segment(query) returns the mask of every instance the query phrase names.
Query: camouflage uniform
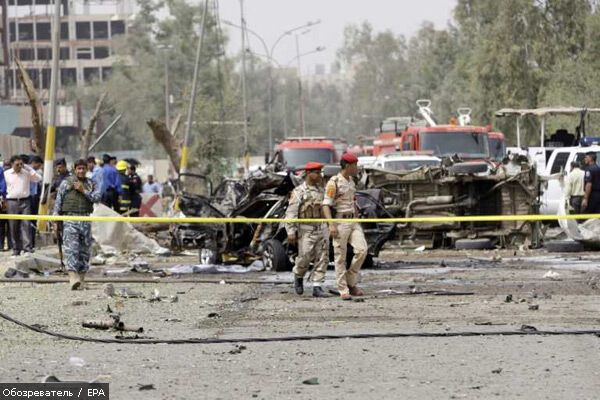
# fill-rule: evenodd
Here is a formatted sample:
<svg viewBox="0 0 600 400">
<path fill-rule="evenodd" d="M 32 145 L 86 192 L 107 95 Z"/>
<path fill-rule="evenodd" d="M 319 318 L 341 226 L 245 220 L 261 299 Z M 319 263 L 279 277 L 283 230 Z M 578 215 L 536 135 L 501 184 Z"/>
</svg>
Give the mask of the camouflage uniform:
<svg viewBox="0 0 600 400">
<path fill-rule="evenodd" d="M 311 262 L 315 263 L 315 270 L 313 274 L 313 286 L 320 286 L 324 282 L 328 264 L 329 243 L 328 238 L 328 233 L 326 224 L 286 224 L 285 227 L 288 234 L 296 234 L 298 245 L 298 253 L 293 271 L 297 277 L 303 277 L 308 270 Z M 322 218 L 322 204 L 324 193 L 321 187 L 311 186 L 305 182 L 293 190 L 286 213 L 286 219 L 301 218 Z"/>
<path fill-rule="evenodd" d="M 337 285 L 341 295 L 349 294 L 349 287 L 355 287 L 358 283 L 360 269 L 367 255 L 368 248 L 364 233 L 359 223 L 354 222 L 352 223 L 337 223 L 338 236 L 333 238 L 334 258 Z M 340 172 L 339 174 L 331 178 L 327 184 L 323 204 L 331 207 L 334 218 L 353 218 L 356 216 L 354 199 L 356 191 L 355 185 L 352 179 L 347 180 Z M 354 252 L 354 257 L 349 268 L 346 267 L 347 244 L 352 245 Z"/>
<path fill-rule="evenodd" d="M 92 241 L 91 230 L 91 223 L 80 221 L 64 221 L 63 226 L 63 245 L 65 260 L 65 265 L 68 271 L 83 273 L 89 269 L 90 249 Z M 84 186 L 84 193 L 80 193 L 72 187 L 77 178 L 73 176 L 64 180 L 60 185 L 58 189 L 54 210 L 54 215 L 70 215 L 89 216 L 93 209 L 93 203 L 100 202 L 101 194 L 99 188 L 92 180 L 85 178 L 82 182 Z"/>
</svg>

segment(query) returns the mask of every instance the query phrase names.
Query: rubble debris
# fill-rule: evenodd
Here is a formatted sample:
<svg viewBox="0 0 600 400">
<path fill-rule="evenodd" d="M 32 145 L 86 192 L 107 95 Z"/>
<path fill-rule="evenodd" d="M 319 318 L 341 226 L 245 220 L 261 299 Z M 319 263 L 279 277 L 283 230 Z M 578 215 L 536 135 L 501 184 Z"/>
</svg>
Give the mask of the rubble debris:
<svg viewBox="0 0 600 400">
<path fill-rule="evenodd" d="M 90 303 L 87 301 L 81 300 L 77 300 L 70 303 L 72 304 L 70 305 L 75 306 L 82 306 L 87 305 Z"/>
<path fill-rule="evenodd" d="M 502 368 L 498 368 L 491 371 L 494 374 L 499 374 L 501 373 L 503 369 Z"/>
<path fill-rule="evenodd" d="M 554 281 L 558 281 L 562 279 L 560 279 L 560 274 L 554 271 L 551 270 L 547 272 L 543 275 L 544 280 L 545 279 L 549 279 Z"/>
<path fill-rule="evenodd" d="M 114 297 L 115 295 L 115 289 L 113 284 L 109 283 L 108 283 L 103 286 L 103 293 L 108 297 Z"/>
<path fill-rule="evenodd" d="M 154 384 L 138 384 L 138 390 L 141 391 L 152 390 L 156 390 Z"/>
<path fill-rule="evenodd" d="M 110 329 L 122 332 L 130 332 L 143 333 L 143 327 L 134 327 L 128 326 L 121 320 L 119 315 L 113 314 L 110 319 L 100 320 L 88 320 L 81 323 L 84 328 L 88 328 L 102 330 L 108 330 Z"/>
<path fill-rule="evenodd" d="M 520 328 L 519 330 L 523 332 L 537 332 L 538 330 L 534 326 L 528 325 L 523 324 Z"/>
<path fill-rule="evenodd" d="M 76 367 L 81 367 L 85 366 L 85 362 L 84 359 L 77 357 L 70 357 L 69 360 L 69 364 Z"/>
<path fill-rule="evenodd" d="M 505 303 L 509 303 L 513 301 L 513 296 L 514 295 L 511 294 L 507 295 L 504 301 Z"/>
<path fill-rule="evenodd" d="M 10 267 L 5 271 L 4 277 L 9 279 L 12 278 L 16 277 L 21 278 L 29 278 L 29 273 L 25 271 Z"/>
<path fill-rule="evenodd" d="M 319 385 L 319 379 L 316 377 L 312 377 L 314 378 L 305 379 L 307 380 L 302 381 L 303 384 L 308 385 Z"/>
<path fill-rule="evenodd" d="M 251 272 L 257 272 L 264 271 L 264 266 L 261 260 L 257 260 L 249 266 L 245 267 L 241 265 L 177 265 L 163 270 L 169 274 L 195 274 L 199 273 L 208 274 L 217 274 L 228 273 L 241 274 Z"/>
<path fill-rule="evenodd" d="M 244 345 L 235 345 L 235 348 L 229 351 L 229 354 L 240 354 L 242 351 L 247 349 L 248 348 Z"/>
<path fill-rule="evenodd" d="M 531 304 L 533 305 L 529 305 L 528 310 L 539 310 L 539 305 L 535 305 Z"/>
<path fill-rule="evenodd" d="M 220 314 L 219 314 L 215 312 L 212 312 L 207 315 L 208 318 L 221 318 Z"/>
<path fill-rule="evenodd" d="M 452 292 L 444 290 L 417 290 L 415 289 L 409 292 L 404 292 L 388 289 L 384 290 L 381 290 L 376 293 L 380 293 L 390 295 L 423 295 L 446 296 L 459 296 L 474 295 L 474 292 Z"/>
<path fill-rule="evenodd" d="M 167 318 L 163 321 L 168 322 L 182 322 L 182 320 L 177 318 Z"/>
<path fill-rule="evenodd" d="M 116 250 L 118 252 L 129 252 L 137 254 L 154 254 L 164 256 L 170 255 L 170 250 L 162 247 L 154 240 L 149 238 L 140 232 L 131 224 L 127 222 L 103 222 L 92 222 L 92 235 L 96 242 L 101 246 L 103 253 Z M 96 204 L 92 216 L 121 216 L 113 210 L 101 204 Z"/>
</svg>

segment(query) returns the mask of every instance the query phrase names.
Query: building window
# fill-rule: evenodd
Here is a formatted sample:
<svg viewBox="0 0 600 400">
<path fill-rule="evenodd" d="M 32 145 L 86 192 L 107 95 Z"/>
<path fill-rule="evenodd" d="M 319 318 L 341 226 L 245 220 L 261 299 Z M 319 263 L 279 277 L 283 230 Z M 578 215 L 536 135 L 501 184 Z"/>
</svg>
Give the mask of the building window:
<svg viewBox="0 0 600 400">
<path fill-rule="evenodd" d="M 61 25 L 61 39 L 68 40 L 69 40 L 69 24 L 65 22 L 62 22 Z"/>
<path fill-rule="evenodd" d="M 121 20 L 117 20 L 119 21 L 111 21 L 111 34 L 112 36 L 121 35 L 125 34 L 125 22 Z"/>
<path fill-rule="evenodd" d="M 18 40 L 23 41 L 30 41 L 34 40 L 33 29 L 33 24 L 31 23 L 21 23 L 19 24 L 18 25 Z"/>
<path fill-rule="evenodd" d="M 81 48 L 77 48 L 77 59 L 92 59 L 92 53 L 91 48 L 87 47 L 83 47 Z"/>
<path fill-rule="evenodd" d="M 70 58 L 70 49 L 67 47 L 61 47 L 60 50 L 60 59 L 63 60 L 69 60 Z"/>
<path fill-rule="evenodd" d="M 102 70 L 102 80 L 105 81 L 109 79 L 112 73 L 112 67 L 103 67 Z"/>
<path fill-rule="evenodd" d="M 94 21 L 93 24 L 94 39 L 108 39 L 108 22 L 106 21 Z"/>
<path fill-rule="evenodd" d="M 20 48 L 22 49 L 18 49 L 18 56 L 19 60 L 24 61 L 31 61 L 35 59 L 35 53 L 33 48 Z"/>
<path fill-rule="evenodd" d="M 79 39 L 91 39 L 90 22 L 76 22 L 76 38 Z"/>
<path fill-rule="evenodd" d="M 38 48 L 37 51 L 37 59 L 40 60 L 51 60 L 52 58 L 52 49 L 50 48 Z"/>
<path fill-rule="evenodd" d="M 48 89 L 50 88 L 51 78 L 51 69 L 47 68 L 45 68 L 41 70 L 42 82 L 42 89 Z"/>
<path fill-rule="evenodd" d="M 10 36 L 10 42 L 13 42 L 17 40 L 16 33 L 16 25 L 14 22 L 10 22 L 9 24 Z"/>
<path fill-rule="evenodd" d="M 43 22 L 45 23 L 37 23 L 36 26 L 36 34 L 37 40 L 44 41 L 50 41 L 51 39 L 51 23 L 47 23 Z"/>
<path fill-rule="evenodd" d="M 94 47 L 94 59 L 104 59 L 109 57 L 109 48 L 107 47 Z"/>
<path fill-rule="evenodd" d="M 99 79 L 100 75 L 99 70 L 99 68 L 95 68 L 89 67 L 91 68 L 84 68 L 84 80 L 87 84 L 95 80 Z"/>
<path fill-rule="evenodd" d="M 77 83 L 77 76 L 76 69 L 74 68 L 61 68 L 60 72 L 62 85 L 65 86 L 75 84 Z"/>
</svg>

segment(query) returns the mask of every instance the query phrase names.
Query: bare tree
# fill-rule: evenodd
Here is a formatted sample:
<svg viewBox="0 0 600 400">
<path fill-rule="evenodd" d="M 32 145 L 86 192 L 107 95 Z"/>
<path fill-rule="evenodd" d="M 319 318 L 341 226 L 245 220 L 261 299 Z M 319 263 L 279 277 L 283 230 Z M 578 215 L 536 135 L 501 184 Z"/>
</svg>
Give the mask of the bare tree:
<svg viewBox="0 0 600 400">
<path fill-rule="evenodd" d="M 147 123 L 151 130 L 156 141 L 160 143 L 165 150 L 170 160 L 175 171 L 179 171 L 181 156 L 180 152 L 182 145 L 169 130 L 164 121 L 151 119 L 147 121 Z"/>
<path fill-rule="evenodd" d="M 33 84 L 28 74 L 19 59 L 14 58 L 18 68 L 18 75 L 19 79 L 22 83 L 29 101 L 32 113 L 32 123 L 34 134 L 32 151 L 39 155 L 45 155 L 45 136 L 43 124 L 42 122 L 43 118 L 39 103 L 38 97 Z"/>
<path fill-rule="evenodd" d="M 107 94 L 105 91 L 100 97 L 97 102 L 94 112 L 91 117 L 88 126 L 87 130 L 82 130 L 80 136 L 80 152 L 81 158 L 85 159 L 88 157 L 89 151 L 88 151 L 92 138 L 95 127 L 97 120 L 100 115 L 102 111 L 102 107 Z"/>
</svg>

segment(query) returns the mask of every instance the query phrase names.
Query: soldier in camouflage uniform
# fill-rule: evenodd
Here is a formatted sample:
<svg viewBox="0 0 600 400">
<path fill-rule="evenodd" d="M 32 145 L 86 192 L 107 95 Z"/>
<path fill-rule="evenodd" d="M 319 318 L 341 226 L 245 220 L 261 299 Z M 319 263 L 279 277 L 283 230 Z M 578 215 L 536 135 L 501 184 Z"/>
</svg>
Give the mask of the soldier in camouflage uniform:
<svg viewBox="0 0 600 400">
<path fill-rule="evenodd" d="M 80 159 L 76 161 L 74 166 L 75 174 L 63 180 L 58 189 L 54 210 L 54 215 L 89 216 L 93 211 L 93 204 L 100 201 L 101 193 L 98 186 L 91 180 L 86 177 L 87 165 L 85 160 Z M 83 288 L 84 277 L 89 268 L 90 250 L 92 241 L 91 232 L 91 223 L 82 221 L 63 221 L 63 236 L 65 263 L 69 275 L 70 289 L 75 290 Z"/>
<path fill-rule="evenodd" d="M 313 275 L 313 297 L 330 297 L 323 290 L 321 286 L 324 282 L 328 264 L 329 244 L 326 224 L 321 223 L 317 224 L 285 224 L 288 237 L 288 245 L 298 244 L 298 253 L 293 271 L 295 277 L 294 284 L 296 293 L 301 296 L 304 292 L 303 283 L 304 276 L 308 270 L 312 261 L 315 267 Z M 324 193 L 322 186 L 321 170 L 324 165 L 314 162 L 308 162 L 304 168 L 306 172 L 305 182 L 293 190 L 285 216 L 289 219 L 322 218 L 322 204 Z"/>
<path fill-rule="evenodd" d="M 329 223 L 329 232 L 333 241 L 335 272 L 340 295 L 343 300 L 351 300 L 353 296 L 364 296 L 363 291 L 357 286 L 359 278 L 359 272 L 367 255 L 368 247 L 364 233 L 360 224 L 355 222 L 347 223 Z M 323 204 L 323 210 L 325 218 L 347 219 L 356 218 L 357 214 L 355 204 L 356 187 L 352 179 L 358 172 L 357 164 L 358 160 L 353 154 L 345 153 L 341 159 L 341 172 L 330 179 L 326 186 Z M 348 243 L 353 247 L 354 257 L 348 269 L 346 263 L 347 249 Z"/>
</svg>

